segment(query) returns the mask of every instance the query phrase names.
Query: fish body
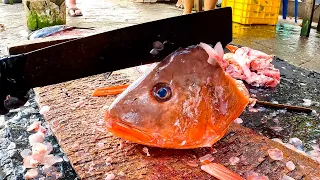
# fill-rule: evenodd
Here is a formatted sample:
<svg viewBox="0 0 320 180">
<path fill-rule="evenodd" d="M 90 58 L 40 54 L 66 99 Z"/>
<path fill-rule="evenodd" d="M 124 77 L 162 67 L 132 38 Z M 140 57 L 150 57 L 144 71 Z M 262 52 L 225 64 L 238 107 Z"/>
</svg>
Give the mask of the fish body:
<svg viewBox="0 0 320 180">
<path fill-rule="evenodd" d="M 54 26 L 46 27 L 32 32 L 29 36 L 29 38 L 30 40 L 38 38 L 42 38 L 47 37 L 51 35 L 68 29 L 72 29 L 73 28 L 65 25 L 56 25 Z"/>
<path fill-rule="evenodd" d="M 106 113 L 105 120 L 107 125 L 107 129 L 115 135 L 127 140 L 144 145 L 163 148 L 186 149 L 202 147 L 210 147 L 224 136 L 229 126 L 243 111 L 249 101 L 249 93 L 242 83 L 235 80 L 222 69 L 220 64 L 223 60 L 223 50 L 220 43 L 213 48 L 211 46 L 201 43 L 201 44 L 177 50 L 171 54 L 162 61 L 153 65 L 147 72 L 128 87 L 118 96 L 110 106 Z"/>
</svg>

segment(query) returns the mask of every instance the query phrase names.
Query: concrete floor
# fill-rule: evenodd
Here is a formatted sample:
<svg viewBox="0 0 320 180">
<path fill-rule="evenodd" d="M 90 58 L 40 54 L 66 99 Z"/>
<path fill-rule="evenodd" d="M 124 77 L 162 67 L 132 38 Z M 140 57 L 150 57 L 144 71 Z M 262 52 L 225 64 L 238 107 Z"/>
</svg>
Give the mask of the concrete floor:
<svg viewBox="0 0 320 180">
<path fill-rule="evenodd" d="M 286 22 L 287 21 L 280 20 L 277 26 L 243 26 L 238 24 L 234 24 L 234 39 L 233 43 L 251 47 L 279 57 L 299 66 L 320 72 L 320 35 L 313 28 L 309 38 L 301 38 L 299 35 L 300 31 L 300 27 Z M 172 4 L 149 4 L 137 3 L 125 0 L 91 0 L 93 1 L 78 0 L 78 7 L 82 9 L 84 16 L 75 18 L 67 17 L 67 25 L 82 27 L 93 27 L 96 29 L 93 33 L 110 30 L 154 20 L 180 15 L 182 10 L 177 8 Z M 0 33 L 0 56 L 7 54 L 6 47 L 13 43 L 29 43 L 26 36 L 25 17 L 24 10 L 22 4 L 9 5 L 0 4 L 0 13 L 2 17 L 0 23 L 4 25 L 6 29 Z"/>
<path fill-rule="evenodd" d="M 84 16 L 78 17 L 71 17 L 67 16 L 67 25 L 79 27 L 93 27 L 96 29 L 92 33 L 111 30 L 158 19 L 180 15 L 182 13 L 180 9 L 175 8 L 175 6 L 166 4 L 148 4 L 136 3 L 126 0 L 92 0 L 88 1 L 84 0 L 77 0 L 78 7 L 83 11 Z M 0 30 L 0 56 L 7 54 L 6 48 L 11 44 L 22 43 L 30 43 L 27 39 L 27 32 L 24 9 L 22 4 L 7 5 L 0 3 L 0 15 L 1 13 L 0 23 L 5 26 L 6 30 L 2 32 Z M 83 35 L 92 34 L 87 32 Z"/>
</svg>

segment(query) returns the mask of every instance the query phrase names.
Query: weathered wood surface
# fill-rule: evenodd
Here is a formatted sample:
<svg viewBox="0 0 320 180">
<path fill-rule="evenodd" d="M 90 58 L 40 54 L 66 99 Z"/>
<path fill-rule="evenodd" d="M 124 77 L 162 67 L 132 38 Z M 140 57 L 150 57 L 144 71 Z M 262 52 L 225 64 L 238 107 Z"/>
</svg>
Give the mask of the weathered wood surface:
<svg viewBox="0 0 320 180">
<path fill-rule="evenodd" d="M 131 82 L 138 77 L 138 72 L 133 68 L 115 72 L 108 79 L 103 75 L 99 75 L 59 84 L 35 89 L 40 107 L 46 105 L 51 107 L 50 111 L 44 116 L 57 138 L 59 143 L 69 158 L 71 163 L 75 170 L 82 179 L 101 179 L 105 178 L 107 173 L 111 172 L 115 174 L 117 179 L 215 179 L 200 169 L 200 166 L 198 158 L 213 151 L 209 148 L 202 148 L 191 150 L 170 150 L 154 148 L 148 148 L 151 156 L 147 156 L 142 150 L 144 146 L 128 143 L 121 149 L 119 147 L 121 143 L 120 139 L 98 128 L 99 120 L 104 119 L 105 108 L 113 101 L 115 97 L 90 97 L 95 88 L 100 87 Z M 213 146 L 218 152 L 213 154 L 215 161 L 223 164 L 229 168 L 245 177 L 248 172 L 253 171 L 266 175 L 271 179 L 279 179 L 284 173 L 296 179 L 311 179 L 316 177 L 320 177 L 320 165 L 314 161 L 298 153 L 287 148 L 282 145 L 254 132 L 254 131 L 236 124 L 232 124 L 228 132 L 224 138 Z M 274 161 L 269 158 L 267 150 L 276 147 L 283 151 L 284 155 L 284 160 L 280 161 Z M 242 161 L 235 166 L 229 166 L 229 157 L 238 156 Z M 286 169 L 285 163 L 290 160 L 296 164 L 296 169 L 290 172 Z M 105 147 L 101 148 L 95 146 L 99 142 L 103 142 Z M 113 160 L 111 165 L 106 164 L 109 155 Z M 85 103 L 79 106 L 79 101 L 84 101 Z"/>
</svg>

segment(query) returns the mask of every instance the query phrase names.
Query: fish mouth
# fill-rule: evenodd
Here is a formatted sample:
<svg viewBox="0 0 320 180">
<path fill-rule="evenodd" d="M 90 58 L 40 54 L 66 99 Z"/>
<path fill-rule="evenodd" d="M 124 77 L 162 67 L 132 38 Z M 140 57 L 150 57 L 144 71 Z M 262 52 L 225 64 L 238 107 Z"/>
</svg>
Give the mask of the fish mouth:
<svg viewBox="0 0 320 180">
<path fill-rule="evenodd" d="M 109 115 L 109 117 L 105 119 L 107 127 L 107 128 L 109 131 L 110 132 L 116 136 L 117 136 L 126 140 L 128 140 L 139 144 L 150 145 L 154 144 L 154 140 L 156 140 L 151 136 L 147 135 L 147 133 L 134 127 L 133 127 L 122 122 L 119 119 L 115 118 L 111 118 Z"/>
</svg>

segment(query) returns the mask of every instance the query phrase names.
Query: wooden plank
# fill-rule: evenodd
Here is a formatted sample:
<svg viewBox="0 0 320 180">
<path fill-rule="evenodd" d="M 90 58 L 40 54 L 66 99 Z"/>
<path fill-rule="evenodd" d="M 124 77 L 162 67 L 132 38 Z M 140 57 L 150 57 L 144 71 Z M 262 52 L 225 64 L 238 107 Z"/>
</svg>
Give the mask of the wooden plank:
<svg viewBox="0 0 320 180">
<path fill-rule="evenodd" d="M 310 37 L 309 36 L 312 23 L 313 16 L 314 10 L 315 0 L 306 0 L 305 10 L 305 14 L 303 18 L 302 26 L 300 34 L 300 36 Z"/>
<path fill-rule="evenodd" d="M 39 105 L 42 106 L 47 105 L 51 107 L 49 112 L 44 116 L 57 138 L 60 145 L 67 155 L 72 165 L 79 176 L 83 179 L 102 179 L 106 177 L 106 173 L 111 172 L 115 174 L 118 179 L 150 179 L 154 180 L 161 179 L 215 179 L 200 169 L 198 158 L 208 153 L 212 152 L 212 148 L 202 148 L 190 150 L 171 150 L 155 148 L 148 148 L 151 156 L 147 156 L 143 151 L 143 146 L 127 142 L 123 148 L 119 148 L 121 143 L 120 139 L 105 131 L 100 127 L 106 108 L 114 100 L 115 96 L 105 97 L 91 97 L 91 94 L 95 88 L 100 87 L 133 82 L 139 75 L 135 68 L 131 68 L 115 72 L 108 78 L 106 79 L 104 75 L 98 75 L 77 80 L 35 89 Z M 232 124 L 226 136 L 213 146 L 218 152 L 212 155 L 215 157 L 215 162 L 221 163 L 236 172 L 245 177 L 248 172 L 254 171 L 266 175 L 271 179 L 277 179 L 285 173 L 296 179 L 311 179 L 316 177 L 320 177 L 320 164 L 296 152 L 289 149 L 282 145 L 256 133 L 252 130 L 236 124 Z M 268 156 L 267 150 L 276 147 L 283 151 L 284 155 L 284 160 L 280 161 L 273 161 Z M 229 158 L 237 155 L 242 161 L 236 166 L 229 165 Z M 285 167 L 285 163 L 290 160 L 296 164 L 296 170 L 289 172 Z M 96 147 L 97 142 L 104 142 L 104 147 L 100 148 Z M 107 157 L 112 157 L 112 161 L 111 165 L 107 163 Z M 80 105 L 83 100 L 84 104 Z"/>
</svg>

